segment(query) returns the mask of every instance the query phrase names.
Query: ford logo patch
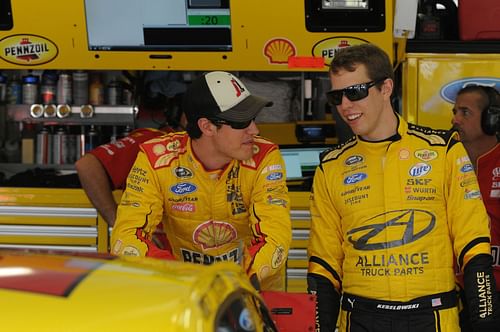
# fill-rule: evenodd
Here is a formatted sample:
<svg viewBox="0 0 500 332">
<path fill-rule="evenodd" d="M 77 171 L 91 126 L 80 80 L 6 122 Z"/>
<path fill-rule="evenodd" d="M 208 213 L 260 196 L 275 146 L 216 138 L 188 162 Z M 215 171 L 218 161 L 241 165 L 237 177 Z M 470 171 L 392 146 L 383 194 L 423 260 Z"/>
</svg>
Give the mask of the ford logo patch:
<svg viewBox="0 0 500 332">
<path fill-rule="evenodd" d="M 185 182 L 187 183 L 179 183 L 175 185 L 170 188 L 171 192 L 177 195 L 183 195 L 192 193 L 196 191 L 198 189 L 197 188 L 194 184 Z"/>
<path fill-rule="evenodd" d="M 365 173 L 357 173 L 346 177 L 343 182 L 346 185 L 354 184 L 363 180 L 367 178 L 367 174 Z"/>
<path fill-rule="evenodd" d="M 279 172 L 272 172 L 274 173 L 270 173 L 266 178 L 267 180 L 272 181 L 281 180 L 283 177 L 283 173 Z"/>
<path fill-rule="evenodd" d="M 459 170 L 463 173 L 465 173 L 473 171 L 473 167 L 472 164 L 466 164 Z"/>
<path fill-rule="evenodd" d="M 498 89 L 500 88 L 500 79 L 493 77 L 472 77 L 453 81 L 442 87 L 440 93 L 441 97 L 448 102 L 453 104 L 455 102 L 456 96 L 459 90 L 467 86 L 472 85 L 478 85 L 489 86 Z"/>
</svg>

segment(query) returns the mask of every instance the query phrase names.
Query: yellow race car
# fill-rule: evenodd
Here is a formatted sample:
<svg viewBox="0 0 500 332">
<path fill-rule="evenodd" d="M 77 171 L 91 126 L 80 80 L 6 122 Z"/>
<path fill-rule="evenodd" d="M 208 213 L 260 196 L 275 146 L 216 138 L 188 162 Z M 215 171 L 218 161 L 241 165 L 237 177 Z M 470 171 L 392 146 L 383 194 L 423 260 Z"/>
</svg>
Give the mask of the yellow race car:
<svg viewBox="0 0 500 332">
<path fill-rule="evenodd" d="M 50 332 L 68 331 L 75 332 L 121 331 L 151 332 L 155 331 L 228 332 L 277 331 L 266 306 L 240 267 L 233 263 L 222 262 L 207 266 L 179 262 L 133 257 L 95 256 L 68 254 L 29 253 L 12 251 L 0 251 L 0 295 L 1 331 L 23 331 Z"/>
</svg>

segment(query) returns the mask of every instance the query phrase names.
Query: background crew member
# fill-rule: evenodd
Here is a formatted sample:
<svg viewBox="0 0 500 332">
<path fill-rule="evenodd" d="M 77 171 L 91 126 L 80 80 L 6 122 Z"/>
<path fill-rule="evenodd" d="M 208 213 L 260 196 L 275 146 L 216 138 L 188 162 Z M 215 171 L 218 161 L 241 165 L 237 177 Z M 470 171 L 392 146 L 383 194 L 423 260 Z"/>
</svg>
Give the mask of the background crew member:
<svg viewBox="0 0 500 332">
<path fill-rule="evenodd" d="M 459 331 L 459 326 L 453 257 L 457 257 L 457 263 L 464 272 L 466 294 L 473 322 L 481 331 L 494 331 L 498 329 L 499 318 L 498 301 L 494 292 L 494 280 L 491 264 L 488 217 L 480 196 L 479 189 L 472 165 L 462 144 L 456 140 L 453 133 L 412 125 L 395 113 L 390 101 L 394 86 L 392 66 L 386 53 L 375 45 L 363 44 L 342 49 L 335 55 L 330 68 L 331 91 L 327 93 L 330 102 L 336 105 L 341 115 L 357 136 L 353 139 L 324 153 L 314 176 L 311 210 L 312 219 L 309 249 L 308 287 L 317 293 L 320 331 L 334 331 L 339 309 L 339 299 L 342 291 L 340 331 Z"/>
<path fill-rule="evenodd" d="M 469 85 L 458 92 L 453 110 L 452 126 L 454 130 L 458 131 L 461 140 L 470 158 L 476 172 L 483 201 L 490 218 L 491 238 L 493 262 L 497 293 L 500 295 L 500 169 L 500 144 L 497 136 L 500 126 L 500 97 L 498 91 L 491 87 L 475 85 Z M 461 325 L 462 331 L 472 331 L 472 327 L 468 318 L 468 312 L 466 302 L 465 309 L 461 311 Z"/>
<path fill-rule="evenodd" d="M 282 289 L 282 275 L 291 239 L 290 205 L 286 183 L 285 166 L 277 145 L 257 136 L 258 130 L 254 120 L 263 107 L 270 105 L 269 101 L 251 94 L 238 78 L 227 72 L 210 72 L 196 79 L 188 88 L 184 96 L 183 109 L 187 118 L 187 132 L 170 134 L 144 143 L 127 180 L 127 187 L 118 208 L 116 223 L 112 233 L 111 246 L 113 254 L 159 257 L 170 257 L 151 243 L 151 234 L 158 224 L 162 221 L 175 259 L 194 263 L 209 264 L 219 260 L 243 261 L 244 267 L 250 277 L 256 276 L 263 289 Z"/>
<path fill-rule="evenodd" d="M 101 145 L 87 153 L 77 161 L 75 165 L 81 185 L 91 202 L 110 227 L 115 223 L 117 205 L 113 196 L 113 190 L 124 189 L 127 176 L 137 156 L 140 144 L 153 138 L 175 131 L 184 130 L 186 120 L 180 106 L 183 94 L 186 88 L 185 84 L 181 83 L 175 72 L 147 72 L 145 82 L 147 89 L 142 94 L 142 105 L 137 122 L 139 129 L 134 130 L 128 135 L 116 141 Z M 159 125 L 158 129 L 144 127 Z M 154 114 L 163 113 L 158 117 Z"/>
</svg>

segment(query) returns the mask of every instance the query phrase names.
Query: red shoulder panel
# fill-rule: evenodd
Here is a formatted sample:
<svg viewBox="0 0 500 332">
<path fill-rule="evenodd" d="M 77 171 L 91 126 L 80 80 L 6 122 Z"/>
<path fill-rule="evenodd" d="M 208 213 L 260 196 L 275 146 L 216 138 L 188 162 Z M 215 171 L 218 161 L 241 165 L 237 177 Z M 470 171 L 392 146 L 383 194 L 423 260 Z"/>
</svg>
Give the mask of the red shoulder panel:
<svg viewBox="0 0 500 332">
<path fill-rule="evenodd" d="M 152 139 L 145 143 L 141 144 L 141 148 L 147 156 L 154 169 L 165 167 L 170 165 L 173 160 L 177 159 L 179 155 L 187 152 L 188 136 L 186 133 L 173 133 L 167 135 Z"/>
<path fill-rule="evenodd" d="M 244 161 L 240 164 L 244 167 L 255 169 L 257 169 L 261 163 L 270 152 L 278 148 L 277 145 L 261 137 L 256 137 L 254 143 L 254 154 L 252 158 Z"/>
</svg>

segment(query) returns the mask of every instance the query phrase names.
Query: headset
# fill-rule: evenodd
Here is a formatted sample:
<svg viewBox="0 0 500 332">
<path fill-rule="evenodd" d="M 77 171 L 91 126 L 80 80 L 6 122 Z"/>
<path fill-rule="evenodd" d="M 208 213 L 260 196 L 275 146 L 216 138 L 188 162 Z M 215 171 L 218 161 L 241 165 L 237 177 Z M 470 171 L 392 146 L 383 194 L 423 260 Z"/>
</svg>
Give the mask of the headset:
<svg viewBox="0 0 500 332">
<path fill-rule="evenodd" d="M 485 134 L 493 136 L 500 130 L 500 94 L 495 88 L 487 86 L 481 86 L 481 87 L 488 97 L 488 104 L 482 112 L 481 117 L 481 127 Z"/>
</svg>

